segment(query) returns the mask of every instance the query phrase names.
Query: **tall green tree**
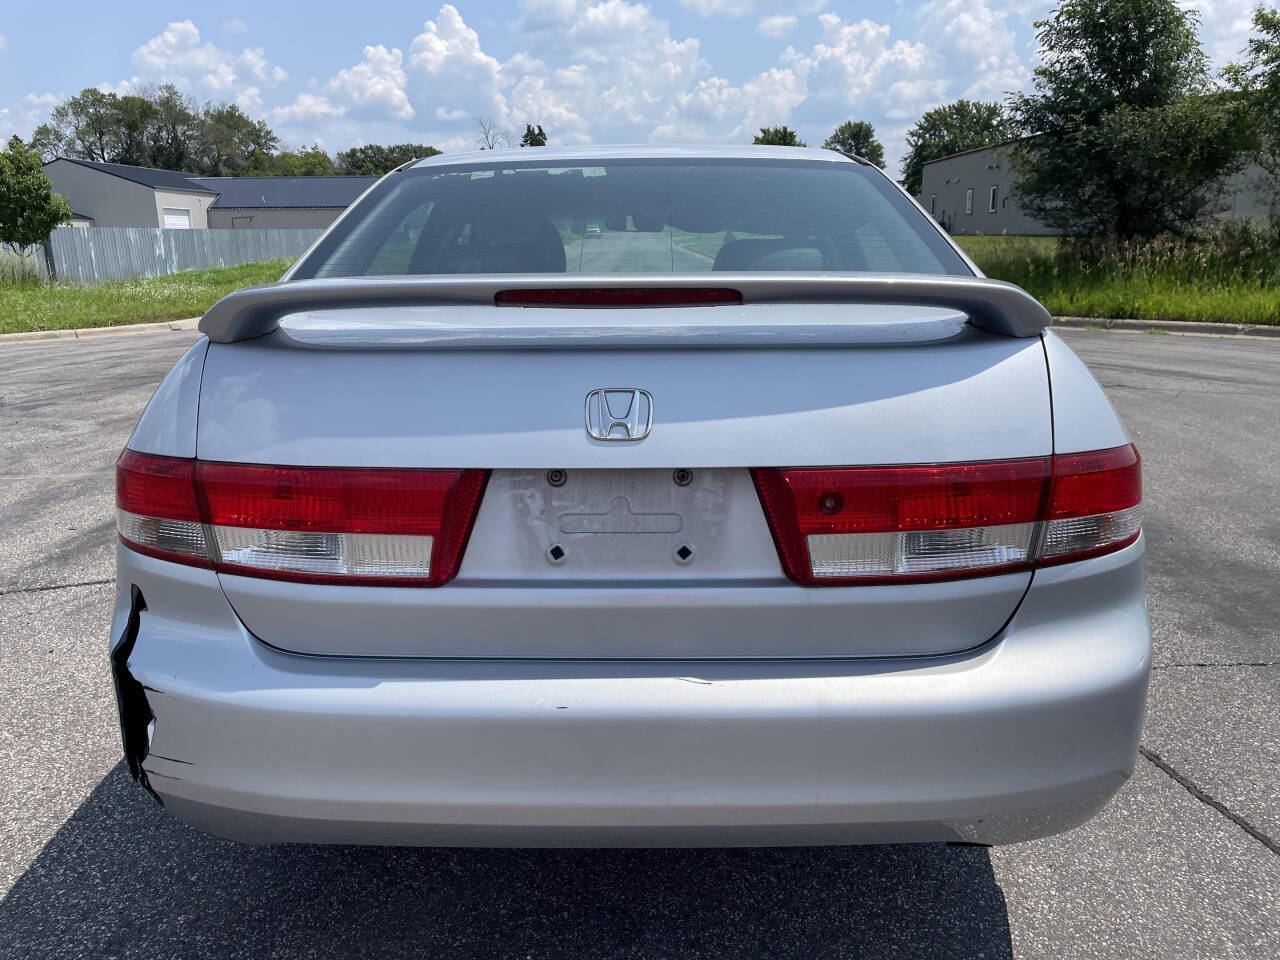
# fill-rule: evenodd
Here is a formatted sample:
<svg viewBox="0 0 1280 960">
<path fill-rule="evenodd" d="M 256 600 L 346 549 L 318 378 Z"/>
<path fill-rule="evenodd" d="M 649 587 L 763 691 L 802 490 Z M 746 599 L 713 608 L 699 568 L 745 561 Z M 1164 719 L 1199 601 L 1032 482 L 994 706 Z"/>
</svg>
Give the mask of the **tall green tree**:
<svg viewBox="0 0 1280 960">
<path fill-rule="evenodd" d="M 876 136 L 873 125 L 865 121 L 846 121 L 838 126 L 822 145 L 824 149 L 838 150 L 843 153 L 857 155 L 881 168 L 885 166 L 883 146 Z"/>
<path fill-rule="evenodd" d="M 337 153 L 336 164 L 338 172 L 348 175 L 381 176 L 406 162 L 440 154 L 440 150 L 429 145 L 405 143 L 393 145 L 381 145 L 373 144 L 354 147 Z"/>
<path fill-rule="evenodd" d="M 0 152 L 0 242 L 20 253 L 28 247 L 45 241 L 54 227 L 70 220 L 71 212 L 64 198 L 53 192 L 52 186 L 42 169 L 41 156 L 15 135 L 8 142 L 6 149 Z"/>
<path fill-rule="evenodd" d="M 162 84 L 145 90 L 141 93 L 153 107 L 149 137 L 150 155 L 147 165 L 168 170 L 195 172 L 193 149 L 198 122 L 197 109 L 191 98 L 183 94 L 172 84 Z"/>
<path fill-rule="evenodd" d="M 806 143 L 798 139 L 796 132 L 785 125 L 774 127 L 762 127 L 757 135 L 753 139 L 753 143 L 759 145 L 768 145 L 806 147 Z"/>
<path fill-rule="evenodd" d="M 1244 96 L 1254 112 L 1258 138 L 1255 158 L 1269 175 L 1273 213 L 1280 219 L 1280 10 L 1258 7 L 1253 16 L 1254 33 L 1249 39 L 1244 60 L 1229 67 L 1226 72 L 1227 79 Z"/>
<path fill-rule="evenodd" d="M 155 120 L 156 109 L 146 98 L 135 95 L 126 95 L 118 98 L 115 107 L 115 115 L 117 126 L 115 133 L 115 162 L 145 166 L 152 166 L 151 147 L 151 133 Z"/>
<path fill-rule="evenodd" d="M 1016 125 L 1006 115 L 1001 104 L 961 99 L 927 111 L 908 132 L 905 139 L 908 152 L 903 161 L 901 172 L 904 188 L 914 196 L 921 192 L 924 163 L 963 151 L 1003 143 L 1016 136 Z"/>
<path fill-rule="evenodd" d="M 1225 177 L 1241 166 L 1252 135 L 1252 119 L 1241 97 L 1216 91 L 1210 84 L 1207 59 L 1199 44 L 1196 15 L 1171 0 L 1065 0 L 1048 18 L 1035 23 L 1043 62 L 1034 72 L 1033 91 L 1010 98 L 1012 114 L 1030 137 L 1012 153 L 1019 201 L 1029 215 L 1069 233 L 1136 238 L 1189 229 L 1215 208 L 1223 193 Z"/>
<path fill-rule="evenodd" d="M 255 121 L 234 104 L 209 104 L 203 107 L 195 127 L 194 166 L 203 176 L 236 176 L 266 165 L 266 156 L 273 153 L 280 142 L 265 121 Z"/>
<path fill-rule="evenodd" d="M 119 153 L 118 131 L 121 123 L 118 95 L 91 87 L 55 106 L 48 122 L 37 127 L 33 135 L 33 146 L 49 159 L 64 156 L 103 162 L 114 162 Z"/>
<path fill-rule="evenodd" d="M 63 157 L 104 162 L 116 162 L 190 172 L 201 172 L 192 152 L 200 119 L 193 102 L 170 84 L 141 88 L 137 93 L 123 95 L 87 88 L 55 107 L 48 121 L 37 128 L 32 137 L 32 146 L 47 160 Z"/>
<path fill-rule="evenodd" d="M 521 139 L 520 147 L 542 147 L 547 145 L 547 136 L 540 124 L 535 126 L 526 124 L 526 130 Z"/>
</svg>

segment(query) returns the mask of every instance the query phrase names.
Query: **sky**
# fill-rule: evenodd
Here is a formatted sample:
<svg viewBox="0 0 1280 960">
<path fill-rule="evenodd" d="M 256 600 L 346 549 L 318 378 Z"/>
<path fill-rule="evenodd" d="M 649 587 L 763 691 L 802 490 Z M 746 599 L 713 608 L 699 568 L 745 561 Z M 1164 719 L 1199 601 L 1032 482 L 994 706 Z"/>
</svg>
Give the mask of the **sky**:
<svg viewBox="0 0 1280 960">
<path fill-rule="evenodd" d="M 514 0 L 502 3 L 455 0 L 451 3 L 227 2 L 197 5 L 146 0 L 113 3 L 0 1 L 0 139 L 29 134 L 57 102 L 89 85 L 122 92 L 150 83 L 171 82 L 198 100 L 228 101 L 267 121 L 288 147 L 318 144 L 332 152 L 362 143 L 417 142 L 453 152 L 476 146 L 475 119 L 483 116 L 518 135 L 527 123 L 541 123 L 553 144 L 748 142 L 760 126 L 787 123 L 815 147 L 844 119 L 870 120 L 885 146 L 890 172 L 898 170 L 905 132 L 924 110 L 959 97 L 996 99 L 1027 86 L 1037 58 L 1033 22 L 1051 9 L 1043 0 L 653 0 Z M 1204 47 L 1218 66 L 1236 57 L 1245 45 L 1254 0 L 1199 0 Z"/>
</svg>

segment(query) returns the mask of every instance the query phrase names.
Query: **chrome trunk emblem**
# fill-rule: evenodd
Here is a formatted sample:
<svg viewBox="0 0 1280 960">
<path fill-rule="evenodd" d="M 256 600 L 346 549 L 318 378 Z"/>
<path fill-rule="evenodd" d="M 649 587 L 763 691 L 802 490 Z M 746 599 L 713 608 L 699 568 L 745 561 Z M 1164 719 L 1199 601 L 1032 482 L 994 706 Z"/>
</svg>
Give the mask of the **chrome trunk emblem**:
<svg viewBox="0 0 1280 960">
<path fill-rule="evenodd" d="M 601 388 L 590 392 L 586 397 L 585 412 L 585 423 L 588 434 L 594 439 L 604 441 L 639 441 L 648 436 L 652 427 L 652 397 L 647 391 L 633 388 Z"/>
</svg>

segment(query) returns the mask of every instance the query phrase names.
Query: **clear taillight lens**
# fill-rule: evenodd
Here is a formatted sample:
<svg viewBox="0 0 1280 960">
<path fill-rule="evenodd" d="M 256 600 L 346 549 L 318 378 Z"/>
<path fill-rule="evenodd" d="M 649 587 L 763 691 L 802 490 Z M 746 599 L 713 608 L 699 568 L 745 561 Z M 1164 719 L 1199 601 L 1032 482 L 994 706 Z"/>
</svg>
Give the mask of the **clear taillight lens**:
<svg viewBox="0 0 1280 960">
<path fill-rule="evenodd" d="M 242 575 L 312 582 L 436 586 L 456 576 L 487 478 L 487 471 L 465 470 L 308 468 L 213 463 L 154 456 L 125 451 L 117 465 L 117 524 L 121 539 L 136 550 L 169 560 L 200 565 Z"/>
<path fill-rule="evenodd" d="M 1135 448 L 1127 446 L 1091 453 L 979 463 L 816 469 L 757 469 L 752 472 L 787 576 L 800 584 L 819 585 L 926 582 L 1005 573 L 1048 564 L 1068 562 L 1117 550 L 1135 541 L 1140 531 L 1140 462 Z"/>
</svg>

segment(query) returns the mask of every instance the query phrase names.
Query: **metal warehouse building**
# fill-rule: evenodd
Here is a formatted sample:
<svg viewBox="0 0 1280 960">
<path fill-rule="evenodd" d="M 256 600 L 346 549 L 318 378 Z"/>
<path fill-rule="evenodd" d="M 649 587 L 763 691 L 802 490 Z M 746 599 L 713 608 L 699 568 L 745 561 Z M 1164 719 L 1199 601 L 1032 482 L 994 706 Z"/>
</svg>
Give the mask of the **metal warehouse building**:
<svg viewBox="0 0 1280 960">
<path fill-rule="evenodd" d="M 162 227 L 174 229 L 325 228 L 378 178 L 350 176 L 288 177 L 198 177 L 177 172 L 129 165 L 60 158 L 46 163 L 43 168 L 55 191 L 65 197 L 75 214 L 72 225 L 86 227 Z"/>
<path fill-rule="evenodd" d="M 1010 155 L 1018 141 L 966 151 L 926 163 L 923 168 L 920 203 L 951 234 L 1000 234 L 1049 235 L 1061 233 L 1026 214 L 1018 203 L 1015 190 L 1016 177 L 1011 168 Z M 1260 167 L 1252 166 L 1231 178 L 1228 184 L 1227 204 L 1221 215 L 1229 217 L 1265 219 L 1269 211 L 1267 195 L 1261 184 L 1263 173 Z"/>
</svg>

